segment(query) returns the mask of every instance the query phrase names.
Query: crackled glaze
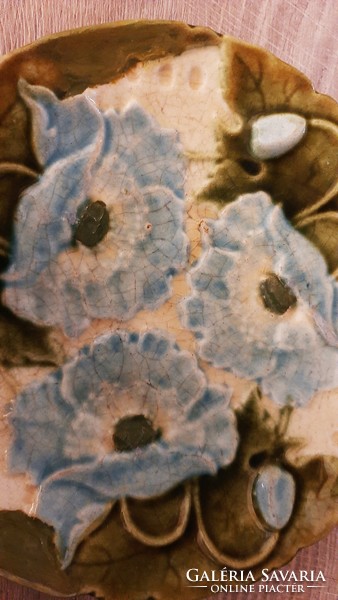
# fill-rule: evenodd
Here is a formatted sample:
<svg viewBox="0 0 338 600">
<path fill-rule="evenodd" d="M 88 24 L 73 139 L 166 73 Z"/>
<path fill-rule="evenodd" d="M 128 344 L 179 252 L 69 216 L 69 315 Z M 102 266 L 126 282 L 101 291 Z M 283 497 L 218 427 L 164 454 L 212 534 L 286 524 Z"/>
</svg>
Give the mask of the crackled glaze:
<svg viewBox="0 0 338 600">
<path fill-rule="evenodd" d="M 146 497 L 159 495 L 189 477 L 215 472 L 233 460 L 237 445 L 237 436 L 233 412 L 228 407 L 230 392 L 226 387 L 208 385 L 195 360 L 176 346 L 163 332 L 149 332 L 140 336 L 122 331 L 98 337 L 91 348 L 84 348 L 77 358 L 44 380 L 25 389 L 17 399 L 10 420 L 15 433 L 10 459 L 10 468 L 15 472 L 30 472 L 35 483 L 41 485 L 36 515 L 55 528 L 64 566 L 70 563 L 79 540 L 92 525 L 105 515 L 115 500 L 125 496 Z M 129 451 L 119 451 L 113 444 L 114 429 L 123 416 L 144 415 L 159 432 L 159 440 Z"/>
<path fill-rule="evenodd" d="M 126 320 L 143 307 L 154 308 L 170 296 L 170 280 L 173 274 L 185 266 L 187 254 L 187 240 L 183 228 L 183 201 L 184 165 L 175 131 L 161 130 L 141 106 L 132 103 L 121 115 L 112 110 L 103 114 L 84 95 L 61 103 L 49 90 L 28 86 L 21 82 L 21 94 L 32 111 L 33 129 L 36 156 L 45 170 L 38 183 L 23 194 L 17 214 L 14 234 L 12 263 L 8 273 L 8 286 L 4 296 L 5 302 L 17 314 L 33 322 L 61 326 L 68 335 L 77 335 L 95 318 L 114 317 Z M 109 214 L 109 231 L 92 249 L 78 242 L 74 248 L 78 216 L 90 202 L 103 201 Z"/>
<path fill-rule="evenodd" d="M 192 294 L 182 302 L 183 323 L 195 332 L 200 356 L 215 366 L 226 368 L 239 376 L 254 379 L 260 384 L 263 391 L 279 404 L 303 405 L 311 399 L 316 391 L 338 387 L 338 323 L 336 317 L 338 284 L 327 272 L 325 261 L 317 250 L 288 224 L 280 208 L 274 205 L 265 193 L 244 195 L 224 209 L 217 220 L 205 220 L 204 249 L 198 263 L 188 272 Z M 291 287 L 294 297 L 292 305 L 280 315 L 265 305 L 259 286 L 271 273 L 277 275 Z"/>
<path fill-rule="evenodd" d="M 157 30 L 159 49 L 149 58 L 148 23 L 137 30 L 141 40 L 135 64 L 121 44 L 112 65 L 103 64 L 96 77 L 77 75 L 67 53 L 58 63 L 53 86 L 37 76 L 25 81 L 18 66 L 13 84 L 28 135 L 26 165 L 6 162 L 0 166 L 8 184 L 8 239 L 1 240 L 2 292 L 1 315 L 6 336 L 19 330 L 21 338 L 0 349 L 2 386 L 1 405 L 0 509 L 23 534 L 23 549 L 33 538 L 41 541 L 35 558 L 48 570 L 49 588 L 64 594 L 91 589 L 110 600 L 112 591 L 135 598 L 134 581 L 125 577 L 126 562 L 136 572 L 143 559 L 154 566 L 148 580 L 135 583 L 143 598 L 158 592 L 161 598 L 188 598 L 183 576 L 189 561 L 213 569 L 215 564 L 237 568 L 272 567 L 292 557 L 298 547 L 332 526 L 333 494 L 338 451 L 335 423 L 338 379 L 337 213 L 334 202 L 337 189 L 338 113 L 332 100 L 316 96 L 302 76 L 264 52 L 213 34 L 169 24 Z M 0 528 L 0 542 L 5 549 L 11 544 L 5 527 Z M 176 566 L 174 584 L 163 561 Z"/>
</svg>

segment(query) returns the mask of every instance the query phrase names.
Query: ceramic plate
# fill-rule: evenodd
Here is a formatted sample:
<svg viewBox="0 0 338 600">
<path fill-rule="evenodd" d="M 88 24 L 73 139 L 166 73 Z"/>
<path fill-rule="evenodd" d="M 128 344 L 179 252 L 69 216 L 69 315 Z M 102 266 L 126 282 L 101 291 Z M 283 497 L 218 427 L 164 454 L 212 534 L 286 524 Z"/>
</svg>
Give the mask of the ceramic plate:
<svg viewBox="0 0 338 600">
<path fill-rule="evenodd" d="M 314 92 L 307 78 L 265 51 L 205 29 L 172 22 L 131 22 L 69 32 L 42 40 L 4 58 L 0 66 L 0 120 L 1 402 L 0 517 L 1 573 L 57 595 L 93 592 L 107 600 L 203 598 L 210 592 L 188 575 L 226 568 L 237 570 L 245 581 L 289 562 L 298 549 L 324 536 L 336 522 L 338 343 L 338 215 L 337 211 L 338 109 L 333 99 Z"/>
</svg>

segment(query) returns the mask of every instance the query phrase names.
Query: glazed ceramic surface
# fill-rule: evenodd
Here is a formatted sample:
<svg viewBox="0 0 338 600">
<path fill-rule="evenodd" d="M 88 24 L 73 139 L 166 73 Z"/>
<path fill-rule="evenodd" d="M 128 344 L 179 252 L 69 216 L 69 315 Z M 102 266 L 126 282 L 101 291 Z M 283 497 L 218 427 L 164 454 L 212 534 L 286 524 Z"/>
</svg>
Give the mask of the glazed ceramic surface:
<svg viewBox="0 0 338 600">
<path fill-rule="evenodd" d="M 61 595 L 92 591 L 109 600 L 124 598 L 203 598 L 205 590 L 186 586 L 185 573 L 191 565 L 204 569 L 226 566 L 258 573 L 289 561 L 298 549 L 325 534 L 337 520 L 335 493 L 338 457 L 337 406 L 338 376 L 338 247 L 337 184 L 338 110 L 335 101 L 315 93 L 306 78 L 266 52 L 206 30 L 172 23 L 135 23 L 55 37 L 9 57 L 1 64 L 1 255 L 1 440 L 0 487 L 2 572 Z M 127 574 L 132 570 L 143 574 L 131 580 Z"/>
</svg>

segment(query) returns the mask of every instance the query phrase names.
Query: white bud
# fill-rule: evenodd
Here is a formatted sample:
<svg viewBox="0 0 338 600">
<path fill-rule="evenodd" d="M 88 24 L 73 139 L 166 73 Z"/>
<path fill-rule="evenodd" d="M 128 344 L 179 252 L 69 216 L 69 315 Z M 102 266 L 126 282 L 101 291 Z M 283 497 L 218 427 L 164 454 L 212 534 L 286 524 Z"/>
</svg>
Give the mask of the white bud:
<svg viewBox="0 0 338 600">
<path fill-rule="evenodd" d="M 252 126 L 251 141 L 251 150 L 255 157 L 262 160 L 276 158 L 285 154 L 300 142 L 306 131 L 306 119 L 299 115 L 291 113 L 282 113 L 278 114 L 272 114 L 267 116 L 259 117 Z"/>
</svg>

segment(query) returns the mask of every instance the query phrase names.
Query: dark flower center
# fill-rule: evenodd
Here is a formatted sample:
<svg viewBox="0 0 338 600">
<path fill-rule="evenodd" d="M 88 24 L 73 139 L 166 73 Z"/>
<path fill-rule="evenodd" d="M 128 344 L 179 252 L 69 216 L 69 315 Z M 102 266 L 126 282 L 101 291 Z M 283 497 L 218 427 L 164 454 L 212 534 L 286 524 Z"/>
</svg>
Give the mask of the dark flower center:
<svg viewBox="0 0 338 600">
<path fill-rule="evenodd" d="M 282 315 L 291 307 L 297 303 L 297 299 L 292 290 L 282 278 L 278 277 L 275 273 L 271 273 L 265 280 L 260 283 L 259 288 L 260 295 L 266 308 L 271 312 L 275 314 Z"/>
<path fill-rule="evenodd" d="M 104 202 L 100 201 L 95 201 L 88 204 L 79 217 L 76 226 L 75 235 L 75 239 L 87 247 L 91 248 L 98 244 L 106 235 L 109 229 L 109 214 Z"/>
<path fill-rule="evenodd" d="M 155 441 L 160 437 L 161 433 L 160 429 L 155 430 L 150 420 L 140 413 L 139 415 L 126 416 L 119 420 L 115 427 L 113 438 L 114 446 L 117 451 L 130 451 L 136 448 L 147 446 Z"/>
</svg>

